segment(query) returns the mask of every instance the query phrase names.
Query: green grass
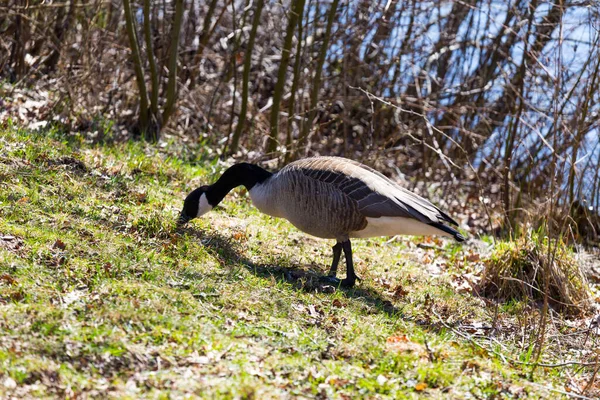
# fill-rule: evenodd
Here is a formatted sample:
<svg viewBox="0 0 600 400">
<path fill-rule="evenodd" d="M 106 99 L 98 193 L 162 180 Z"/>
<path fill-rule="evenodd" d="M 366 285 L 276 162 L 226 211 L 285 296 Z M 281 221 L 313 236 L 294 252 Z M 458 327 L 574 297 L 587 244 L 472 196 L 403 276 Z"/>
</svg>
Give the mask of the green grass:
<svg viewBox="0 0 600 400">
<path fill-rule="evenodd" d="M 468 261 L 471 250 L 445 242 L 435 243 L 446 250 L 417 248 L 425 239 L 354 241 L 356 270 L 362 280 L 354 290 L 339 290 L 320 284 L 317 277 L 328 270 L 332 243 L 303 235 L 286 222 L 258 214 L 242 190 L 234 191 L 218 209 L 177 232 L 174 222 L 186 193 L 202 183 L 211 181 L 223 167 L 200 151 L 197 158 L 170 145 L 162 149 L 138 143 L 87 146 L 80 137 L 69 139 L 57 132 L 34 133 L 7 126 L 0 133 L 0 398 L 69 397 L 168 398 L 172 397 L 235 398 L 323 397 L 340 398 L 556 398 L 546 387 L 565 389 L 568 374 L 580 376 L 582 370 L 538 368 L 532 377 L 530 366 L 507 362 L 527 353 L 517 335 L 500 334 L 501 347 L 483 337 L 470 340 L 456 334 L 463 327 L 479 324 L 491 327 L 497 307 L 468 291 L 455 289 L 461 273 L 475 269 Z M 526 309 L 529 323 L 536 320 L 537 310 L 513 305 L 500 310 L 501 329 L 515 331 Z M 475 340 L 498 354 L 473 344 Z"/>
</svg>

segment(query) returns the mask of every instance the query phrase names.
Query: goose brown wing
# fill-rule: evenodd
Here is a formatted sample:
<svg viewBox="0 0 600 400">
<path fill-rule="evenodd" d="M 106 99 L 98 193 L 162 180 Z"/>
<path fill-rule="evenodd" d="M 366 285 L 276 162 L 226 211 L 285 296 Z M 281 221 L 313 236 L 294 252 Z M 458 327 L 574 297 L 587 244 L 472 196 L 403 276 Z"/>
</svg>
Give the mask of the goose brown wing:
<svg viewBox="0 0 600 400">
<path fill-rule="evenodd" d="M 356 202 L 359 210 L 365 217 L 372 217 L 376 218 L 385 216 L 411 218 L 429 224 L 449 223 L 457 225 L 455 221 L 427 200 L 401 187 L 377 171 L 355 161 L 336 157 L 316 157 L 296 161 L 283 169 L 302 171 L 305 176 L 336 187 L 341 192 Z"/>
</svg>

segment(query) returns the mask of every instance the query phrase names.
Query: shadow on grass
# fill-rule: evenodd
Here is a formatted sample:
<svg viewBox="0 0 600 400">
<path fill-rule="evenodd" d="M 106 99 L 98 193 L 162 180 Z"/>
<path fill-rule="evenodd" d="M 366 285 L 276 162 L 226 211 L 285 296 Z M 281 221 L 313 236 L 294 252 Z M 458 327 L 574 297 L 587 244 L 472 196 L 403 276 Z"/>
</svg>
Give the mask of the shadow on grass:
<svg viewBox="0 0 600 400">
<path fill-rule="evenodd" d="M 337 290 L 343 292 L 347 297 L 358 300 L 391 316 L 401 316 L 399 310 L 388 300 L 383 297 L 375 290 L 369 287 L 337 288 L 325 282 L 321 279 L 330 266 L 319 267 L 313 264 L 301 265 L 292 265 L 284 267 L 276 264 L 258 264 L 243 256 L 237 245 L 229 238 L 212 231 L 199 230 L 188 226 L 178 229 L 179 233 L 196 237 L 219 261 L 224 268 L 231 268 L 242 264 L 251 274 L 264 279 L 274 279 L 278 282 L 288 282 L 295 290 L 314 293 L 333 293 Z"/>
</svg>

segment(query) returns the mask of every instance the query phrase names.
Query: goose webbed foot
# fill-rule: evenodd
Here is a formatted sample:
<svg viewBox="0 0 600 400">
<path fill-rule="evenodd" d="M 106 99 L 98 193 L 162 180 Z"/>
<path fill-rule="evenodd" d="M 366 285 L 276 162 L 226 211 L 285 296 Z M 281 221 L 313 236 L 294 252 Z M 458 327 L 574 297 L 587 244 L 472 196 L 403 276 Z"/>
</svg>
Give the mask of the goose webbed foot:
<svg viewBox="0 0 600 400">
<path fill-rule="evenodd" d="M 361 280 L 357 277 L 341 279 L 333 276 L 324 276 L 319 279 L 324 283 L 329 284 L 335 287 L 351 288 L 354 287 L 356 280 Z"/>
<path fill-rule="evenodd" d="M 337 243 L 333 248 L 333 261 L 328 276 L 321 277 L 321 280 L 336 287 L 352 288 L 355 284 L 356 280 L 360 280 L 355 274 L 353 265 L 351 245 L 349 240 Z M 347 275 L 346 279 L 340 279 L 336 277 L 339 262 L 343 250 L 346 259 Z"/>
</svg>

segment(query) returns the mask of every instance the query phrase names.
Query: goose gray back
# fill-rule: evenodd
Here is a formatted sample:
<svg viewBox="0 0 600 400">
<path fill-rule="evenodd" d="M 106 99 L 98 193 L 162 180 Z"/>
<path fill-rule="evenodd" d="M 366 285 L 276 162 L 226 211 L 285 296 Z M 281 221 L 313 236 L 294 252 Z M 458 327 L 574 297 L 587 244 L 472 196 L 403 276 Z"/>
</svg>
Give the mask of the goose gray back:
<svg viewBox="0 0 600 400">
<path fill-rule="evenodd" d="M 302 231 L 317 237 L 334 239 L 338 242 L 333 248 L 333 261 L 327 281 L 352 287 L 357 279 L 353 269 L 350 238 L 364 238 L 378 236 L 409 235 L 440 235 L 453 237 L 460 242 L 466 239 L 450 225 L 458 225 L 454 220 L 427 200 L 403 188 L 377 171 L 358 162 L 338 157 L 315 157 L 296 161 L 286 166 L 276 174 L 272 174 L 257 166 L 250 164 L 237 164 L 228 169 L 215 184 L 197 189 L 187 197 L 179 222 L 184 223 L 198 215 L 200 209 L 210 209 L 218 204 L 228 192 L 236 186 L 243 185 L 248 189 L 253 203 L 260 211 L 272 216 L 285 218 Z M 347 277 L 340 281 L 335 277 L 342 250 L 346 257 Z"/>
</svg>

